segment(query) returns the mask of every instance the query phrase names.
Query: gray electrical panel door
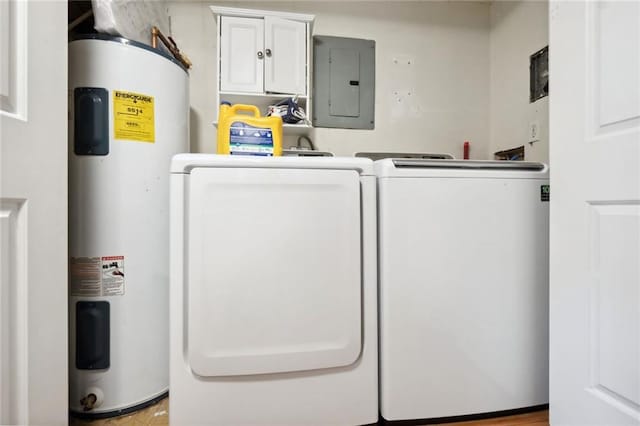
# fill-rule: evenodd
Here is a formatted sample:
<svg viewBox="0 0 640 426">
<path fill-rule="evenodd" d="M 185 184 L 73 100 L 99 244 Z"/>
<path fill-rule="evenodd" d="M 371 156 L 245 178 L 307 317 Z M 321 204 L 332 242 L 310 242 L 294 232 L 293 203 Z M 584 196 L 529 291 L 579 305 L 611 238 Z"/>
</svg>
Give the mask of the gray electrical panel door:
<svg viewBox="0 0 640 426">
<path fill-rule="evenodd" d="M 314 36 L 313 111 L 313 127 L 322 127 L 361 129 L 374 129 L 375 75 L 375 41 L 359 39 L 325 36 Z"/>
</svg>

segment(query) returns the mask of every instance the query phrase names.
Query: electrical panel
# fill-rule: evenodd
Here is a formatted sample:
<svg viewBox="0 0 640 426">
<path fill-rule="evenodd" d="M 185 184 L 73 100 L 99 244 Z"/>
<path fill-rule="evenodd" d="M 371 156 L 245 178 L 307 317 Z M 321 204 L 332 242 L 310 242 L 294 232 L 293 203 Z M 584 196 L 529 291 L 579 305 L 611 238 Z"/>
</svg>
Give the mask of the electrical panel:
<svg viewBox="0 0 640 426">
<path fill-rule="evenodd" d="M 313 109 L 313 127 L 322 127 L 360 129 L 374 129 L 375 75 L 375 41 L 371 40 L 326 36 L 314 36 Z"/>
</svg>

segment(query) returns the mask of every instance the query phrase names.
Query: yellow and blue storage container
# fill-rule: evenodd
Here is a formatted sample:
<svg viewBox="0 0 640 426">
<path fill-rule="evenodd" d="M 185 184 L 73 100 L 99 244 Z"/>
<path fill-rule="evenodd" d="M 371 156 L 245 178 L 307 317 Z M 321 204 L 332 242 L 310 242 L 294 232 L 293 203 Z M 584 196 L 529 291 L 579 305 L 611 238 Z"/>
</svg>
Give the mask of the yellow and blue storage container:
<svg viewBox="0 0 640 426">
<path fill-rule="evenodd" d="M 227 102 L 222 102 L 219 109 L 217 154 L 268 156 L 282 156 L 282 119 L 276 116 L 262 117 L 258 108 L 253 105 L 238 104 L 232 105 Z"/>
</svg>

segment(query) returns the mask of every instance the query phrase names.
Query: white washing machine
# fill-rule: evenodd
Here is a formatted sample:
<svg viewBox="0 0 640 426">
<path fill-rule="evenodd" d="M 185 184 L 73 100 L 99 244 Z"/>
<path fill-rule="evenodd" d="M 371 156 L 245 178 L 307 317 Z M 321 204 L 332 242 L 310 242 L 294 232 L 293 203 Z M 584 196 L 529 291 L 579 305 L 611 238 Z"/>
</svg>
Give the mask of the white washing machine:
<svg viewBox="0 0 640 426">
<path fill-rule="evenodd" d="M 380 328 L 380 406 L 382 418 L 389 421 L 427 419 L 451 420 L 460 416 L 513 413 L 543 408 L 548 402 L 548 208 L 549 202 L 548 167 L 540 163 L 386 159 L 374 162 L 378 183 L 379 219 Z"/>
<path fill-rule="evenodd" d="M 359 158 L 275 157 L 222 156 L 203 154 L 181 154 L 173 158 L 171 169 L 170 422 L 175 425 L 351 425 L 375 423 L 378 417 L 377 297 L 376 242 L 376 183 L 371 160 Z"/>
</svg>

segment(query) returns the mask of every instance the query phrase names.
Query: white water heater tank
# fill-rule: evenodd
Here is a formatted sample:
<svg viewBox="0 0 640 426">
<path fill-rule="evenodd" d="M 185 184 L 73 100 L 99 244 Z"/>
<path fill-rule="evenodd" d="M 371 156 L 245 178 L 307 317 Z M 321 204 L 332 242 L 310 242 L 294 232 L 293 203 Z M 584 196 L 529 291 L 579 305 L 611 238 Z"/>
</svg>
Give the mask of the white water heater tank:
<svg viewBox="0 0 640 426">
<path fill-rule="evenodd" d="M 70 409 L 74 415 L 97 418 L 123 414 L 146 406 L 165 396 L 168 392 L 169 200 L 169 163 L 174 154 L 188 151 L 189 77 L 183 66 L 173 58 L 148 46 L 121 38 L 95 34 L 69 42 L 69 230 Z"/>
</svg>

